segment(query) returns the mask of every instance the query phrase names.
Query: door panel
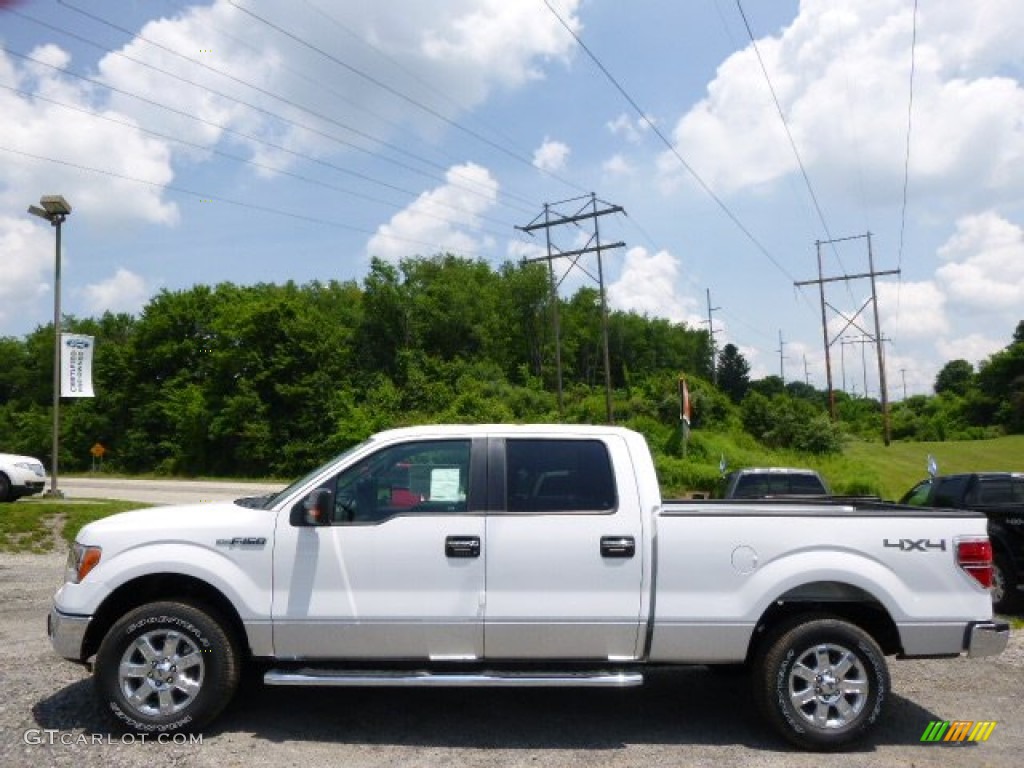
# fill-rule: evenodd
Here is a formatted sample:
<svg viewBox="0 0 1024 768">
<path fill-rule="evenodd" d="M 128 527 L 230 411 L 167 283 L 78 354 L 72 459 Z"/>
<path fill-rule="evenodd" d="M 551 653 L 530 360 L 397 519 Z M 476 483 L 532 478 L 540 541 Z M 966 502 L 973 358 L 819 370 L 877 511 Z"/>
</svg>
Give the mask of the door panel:
<svg viewBox="0 0 1024 768">
<path fill-rule="evenodd" d="M 633 659 L 640 653 L 640 623 L 643 570 L 642 524 L 637 491 L 634 484 L 621 484 L 608 490 L 590 465 L 594 458 L 567 455 L 560 441 L 507 441 L 506 459 L 506 489 L 504 503 L 494 504 L 487 520 L 487 597 L 485 627 L 485 657 L 495 659 L 559 658 L 566 659 Z M 633 477 L 625 442 L 612 436 L 603 441 L 615 477 Z"/>
<path fill-rule="evenodd" d="M 402 442 L 385 446 L 318 486 L 329 491 L 334 502 L 333 525 L 311 527 L 291 525 L 287 514 L 280 514 L 274 553 L 275 582 L 273 615 L 275 654 L 285 658 L 428 658 L 465 659 L 482 657 L 486 536 L 483 483 L 484 446 L 481 440 L 471 454 L 470 440 Z"/>
<path fill-rule="evenodd" d="M 486 538 L 483 516 L 398 516 L 378 525 L 290 528 L 279 537 L 275 553 L 275 596 L 274 639 L 277 656 L 321 658 L 376 658 L 481 657 L 483 649 L 482 623 L 484 571 L 484 557 L 454 557 L 446 552 L 448 539 Z"/>
</svg>

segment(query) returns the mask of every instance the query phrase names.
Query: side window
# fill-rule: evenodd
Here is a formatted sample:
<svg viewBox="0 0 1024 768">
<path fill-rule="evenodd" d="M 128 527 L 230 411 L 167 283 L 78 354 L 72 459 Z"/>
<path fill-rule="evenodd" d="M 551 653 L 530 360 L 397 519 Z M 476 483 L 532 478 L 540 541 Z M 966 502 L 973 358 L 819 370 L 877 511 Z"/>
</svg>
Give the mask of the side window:
<svg viewBox="0 0 1024 768">
<path fill-rule="evenodd" d="M 335 504 L 334 519 L 335 524 L 356 523 L 378 523 L 395 516 L 405 514 L 458 513 L 467 511 L 471 453 L 469 440 L 451 440 L 407 443 L 389 447 L 371 455 L 334 478 L 327 486 L 333 491 Z"/>
<path fill-rule="evenodd" d="M 900 502 L 912 506 L 924 506 L 927 502 L 932 483 L 931 479 L 920 483 L 911 490 Z"/>
<path fill-rule="evenodd" d="M 1013 501 L 1011 482 L 1010 477 L 991 477 L 987 478 L 979 478 L 977 489 L 977 503 L 986 504 L 992 504 L 1007 503 Z"/>
<path fill-rule="evenodd" d="M 576 513 L 580 512 L 605 513 L 616 509 L 617 498 L 613 472 L 606 445 L 598 440 L 530 439 L 508 439 L 506 443 L 506 509 L 510 512 L 527 513 L 560 512 Z"/>
<path fill-rule="evenodd" d="M 766 496 L 771 494 L 771 490 L 767 479 L 758 474 L 746 474 L 739 477 L 734 494 L 734 498 L 753 498 Z"/>
<path fill-rule="evenodd" d="M 1012 480 L 1012 501 L 1017 503 L 1024 502 L 1024 478 L 1018 477 L 1014 477 Z"/>
<path fill-rule="evenodd" d="M 937 484 L 935 492 L 933 506 L 937 507 L 956 508 L 960 505 L 960 501 L 965 495 L 967 484 L 970 479 L 966 476 L 952 476 L 946 478 L 936 479 Z"/>
<path fill-rule="evenodd" d="M 789 493 L 796 495 L 823 495 L 827 493 L 819 479 L 812 475 L 796 474 L 790 476 L 790 482 Z"/>
</svg>

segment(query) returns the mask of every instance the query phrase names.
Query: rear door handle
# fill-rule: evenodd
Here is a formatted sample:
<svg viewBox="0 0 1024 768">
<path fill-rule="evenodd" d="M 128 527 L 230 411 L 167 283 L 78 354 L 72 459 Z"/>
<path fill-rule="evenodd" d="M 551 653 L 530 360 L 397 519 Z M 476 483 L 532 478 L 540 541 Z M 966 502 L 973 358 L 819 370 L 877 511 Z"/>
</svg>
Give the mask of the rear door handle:
<svg viewBox="0 0 1024 768">
<path fill-rule="evenodd" d="M 447 536 L 445 542 L 445 551 L 446 557 L 453 558 L 476 558 L 480 556 L 481 545 L 479 536 Z"/>
<path fill-rule="evenodd" d="M 600 541 L 600 549 L 602 557 L 611 558 L 632 558 L 635 554 L 635 539 L 631 536 L 603 536 Z"/>
</svg>

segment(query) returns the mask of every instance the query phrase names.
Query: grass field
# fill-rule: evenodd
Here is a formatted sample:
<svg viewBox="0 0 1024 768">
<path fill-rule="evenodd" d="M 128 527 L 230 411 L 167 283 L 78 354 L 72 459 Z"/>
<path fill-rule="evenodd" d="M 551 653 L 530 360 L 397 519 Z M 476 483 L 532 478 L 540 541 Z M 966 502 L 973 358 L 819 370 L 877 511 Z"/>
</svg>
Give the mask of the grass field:
<svg viewBox="0 0 1024 768">
<path fill-rule="evenodd" d="M 114 500 L 54 500 L 41 499 L 23 499 L 15 503 L 0 505 L 0 551 L 40 553 L 53 550 L 61 539 L 70 543 L 82 527 L 89 522 L 120 512 L 149 506 L 137 502 Z"/>
<path fill-rule="evenodd" d="M 880 443 L 857 442 L 846 445 L 840 465 L 841 472 L 835 483 L 850 474 L 875 477 L 884 498 L 898 498 L 917 482 L 927 477 L 927 456 L 932 455 L 937 462 L 940 474 L 979 471 L 1013 471 L 1024 472 L 1024 434 L 994 439 L 957 442 L 930 442 L 916 443 L 894 442 L 888 448 Z"/>
</svg>

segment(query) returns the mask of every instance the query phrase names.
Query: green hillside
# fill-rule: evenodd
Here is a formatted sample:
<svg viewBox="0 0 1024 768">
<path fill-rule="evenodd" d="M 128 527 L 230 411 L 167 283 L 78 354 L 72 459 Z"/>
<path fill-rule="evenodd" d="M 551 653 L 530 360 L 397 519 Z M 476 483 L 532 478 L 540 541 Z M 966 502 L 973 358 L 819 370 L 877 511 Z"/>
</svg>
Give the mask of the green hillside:
<svg viewBox="0 0 1024 768">
<path fill-rule="evenodd" d="M 895 442 L 887 448 L 878 443 L 857 442 L 849 443 L 844 450 L 842 460 L 831 460 L 822 468 L 828 471 L 828 464 L 839 462 L 840 466 L 832 468 L 876 476 L 883 497 L 898 498 L 915 483 L 927 476 L 927 455 L 934 455 L 941 474 L 976 471 L 1024 471 L 1024 435 L 1014 435 L 996 439 L 952 442 Z"/>
</svg>

